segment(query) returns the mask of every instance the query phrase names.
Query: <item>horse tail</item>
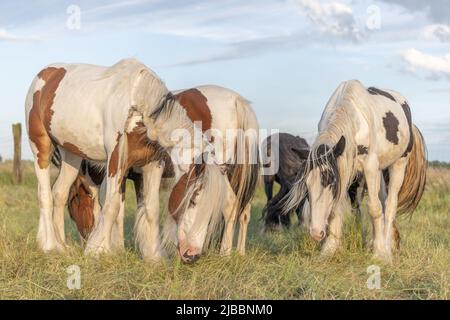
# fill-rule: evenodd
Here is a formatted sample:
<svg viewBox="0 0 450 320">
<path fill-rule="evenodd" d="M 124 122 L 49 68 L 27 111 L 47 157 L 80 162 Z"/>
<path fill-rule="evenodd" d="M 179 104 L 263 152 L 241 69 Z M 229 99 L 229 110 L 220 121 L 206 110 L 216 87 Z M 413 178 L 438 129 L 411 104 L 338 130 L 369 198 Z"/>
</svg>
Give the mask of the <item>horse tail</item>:
<svg viewBox="0 0 450 320">
<path fill-rule="evenodd" d="M 413 139 L 413 145 L 409 157 L 402 186 L 398 195 L 398 214 L 412 214 L 418 205 L 424 191 L 426 182 L 427 160 L 427 152 L 425 142 L 423 136 L 417 127 L 414 124 L 412 129 Z"/>
<path fill-rule="evenodd" d="M 230 169 L 228 176 L 231 186 L 236 196 L 237 200 L 236 204 L 239 218 L 240 216 L 254 195 L 258 180 L 260 167 L 259 148 L 258 149 L 259 137 L 258 133 L 259 127 L 258 122 L 249 102 L 240 96 L 237 96 L 235 106 L 238 123 L 234 157 L 234 164 Z"/>
</svg>

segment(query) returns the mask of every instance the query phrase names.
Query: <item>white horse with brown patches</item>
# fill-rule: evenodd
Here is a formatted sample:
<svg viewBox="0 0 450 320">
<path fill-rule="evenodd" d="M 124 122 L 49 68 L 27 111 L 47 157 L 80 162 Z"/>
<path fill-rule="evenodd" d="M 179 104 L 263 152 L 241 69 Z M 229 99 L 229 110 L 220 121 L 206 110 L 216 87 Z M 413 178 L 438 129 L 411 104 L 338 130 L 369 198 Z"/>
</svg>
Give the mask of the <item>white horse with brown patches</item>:
<svg viewBox="0 0 450 320">
<path fill-rule="evenodd" d="M 238 94 L 228 89 L 215 86 L 202 86 L 200 87 L 175 92 L 173 97 L 184 109 L 189 118 L 194 122 L 198 124 L 213 145 L 217 161 L 220 161 L 228 179 L 228 190 L 224 206 L 221 210 L 225 219 L 225 227 L 221 247 L 221 254 L 229 254 L 232 247 L 235 222 L 239 220 L 240 224 L 237 249 L 240 254 L 244 254 L 247 229 L 250 217 L 250 201 L 254 193 L 258 176 L 259 162 L 257 151 L 257 138 L 258 124 L 250 104 Z M 178 251 L 181 258 L 185 261 L 191 262 L 199 257 L 205 244 L 205 232 L 204 223 L 192 223 L 192 211 L 198 210 L 196 203 L 202 195 L 201 189 L 196 193 L 191 202 L 187 211 L 180 210 L 180 202 L 184 196 L 185 189 L 189 182 L 189 175 L 184 175 L 175 184 L 170 193 L 168 204 L 169 215 L 165 231 L 165 240 L 175 240 L 178 245 Z M 75 221 L 81 234 L 85 232 L 84 221 L 90 221 L 95 220 L 97 216 L 94 204 L 89 193 L 97 194 L 102 180 L 94 182 L 90 175 L 96 175 L 95 168 L 87 163 L 89 169 L 83 170 L 72 187 L 69 209 L 71 216 Z M 154 116 L 158 118 L 153 126 L 153 131 L 160 131 L 159 123 L 167 123 L 168 119 L 177 116 L 169 105 L 164 105 Z M 142 178 L 140 174 L 133 173 L 129 178 L 134 181 L 139 204 L 139 194 L 146 193 L 143 189 Z M 186 232 L 194 227 L 189 227 L 190 223 L 202 226 L 203 232 L 200 227 L 198 232 Z M 123 238 L 118 234 L 119 238 L 114 240 L 123 244 Z M 87 181 L 87 187 L 93 192 L 86 192 L 86 185 L 81 181 Z M 139 228 L 140 220 L 136 219 L 135 228 Z M 197 170 L 202 170 L 202 166 L 198 166 Z M 166 173 L 166 177 L 170 177 L 171 173 Z M 192 174 L 197 174 L 196 170 Z M 157 180 L 152 183 L 157 184 Z"/>
<path fill-rule="evenodd" d="M 322 253 L 326 255 L 333 255 L 341 243 L 344 212 L 349 211 L 347 191 L 358 173 L 363 173 L 368 192 L 368 205 L 373 227 L 373 247 L 375 256 L 388 262 L 392 261 L 392 248 L 396 246 L 395 220 L 397 212 L 413 212 L 417 206 L 424 191 L 427 159 L 424 140 L 420 132 L 412 122 L 410 109 L 405 98 L 397 92 L 364 87 L 359 81 L 354 80 L 342 83 L 336 90 L 326 106 L 319 124 L 319 133 L 309 155 L 309 163 L 288 196 L 285 207 L 286 211 L 296 207 L 307 194 L 309 198 L 310 208 L 310 234 L 317 241 L 323 240 Z M 383 170 L 388 170 L 387 197 L 384 203 L 379 197 Z"/>
<path fill-rule="evenodd" d="M 104 165 L 107 174 L 105 203 L 97 223 L 87 242 L 86 253 L 106 252 L 111 250 L 111 234 L 123 205 L 123 185 L 125 173 L 134 166 L 140 167 L 144 177 L 144 203 L 138 217 L 140 222 L 136 237 L 144 259 L 159 260 L 162 254 L 159 231 L 159 205 L 158 192 L 152 192 L 164 168 L 163 162 L 156 162 L 148 155 L 154 153 L 154 149 L 147 151 L 143 145 L 138 151 L 130 147 L 136 134 L 147 135 L 147 127 L 158 119 L 148 117 L 170 100 L 171 109 L 179 111 L 176 118 L 160 124 L 159 133 L 155 136 L 167 150 L 174 146 L 170 143 L 171 130 L 166 127 L 182 127 L 193 133 L 192 121 L 176 100 L 170 99 L 171 95 L 162 81 L 148 67 L 133 59 L 125 59 L 110 68 L 83 64 L 54 64 L 41 71 L 33 81 L 26 99 L 26 120 L 30 143 L 35 159 L 35 169 L 37 177 L 40 213 L 38 233 L 38 244 L 44 251 L 63 250 L 65 245 L 64 222 L 64 209 L 71 185 L 76 180 L 83 158 Z M 190 213 L 195 217 L 197 213 L 203 217 L 212 217 L 222 208 L 227 188 L 225 175 L 217 164 L 206 164 L 185 191 L 180 207 L 186 207 L 198 187 L 203 185 L 202 196 L 197 198 L 197 207 L 201 210 Z M 61 151 L 61 170 L 52 190 L 50 180 L 50 163 L 55 147 Z M 183 164 L 176 164 L 176 180 L 180 179 L 184 174 L 193 172 L 198 165 Z M 201 138 L 201 147 L 206 150 L 209 143 L 206 138 Z M 190 163 L 195 162 L 192 155 Z M 138 126 L 143 129 L 135 131 Z"/>
</svg>

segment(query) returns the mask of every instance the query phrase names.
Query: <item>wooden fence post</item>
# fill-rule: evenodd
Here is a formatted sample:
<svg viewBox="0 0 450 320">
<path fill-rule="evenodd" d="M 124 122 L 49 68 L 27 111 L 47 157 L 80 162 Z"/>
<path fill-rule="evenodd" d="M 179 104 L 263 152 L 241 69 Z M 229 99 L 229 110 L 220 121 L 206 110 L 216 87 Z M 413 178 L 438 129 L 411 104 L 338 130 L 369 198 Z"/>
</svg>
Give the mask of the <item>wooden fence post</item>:
<svg viewBox="0 0 450 320">
<path fill-rule="evenodd" d="M 13 183 L 16 184 L 20 184 L 22 181 L 22 176 L 21 155 L 21 135 L 22 137 L 21 123 L 17 123 L 12 125 L 12 128 L 14 140 L 14 150 L 13 171 Z"/>
</svg>

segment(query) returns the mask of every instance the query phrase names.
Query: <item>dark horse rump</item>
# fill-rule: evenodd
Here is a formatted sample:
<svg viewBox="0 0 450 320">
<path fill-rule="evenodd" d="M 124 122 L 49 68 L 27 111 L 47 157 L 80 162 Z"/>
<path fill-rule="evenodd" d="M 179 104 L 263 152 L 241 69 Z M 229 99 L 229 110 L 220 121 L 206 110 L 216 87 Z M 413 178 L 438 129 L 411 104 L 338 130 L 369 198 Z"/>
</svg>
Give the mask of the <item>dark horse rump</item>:
<svg viewBox="0 0 450 320">
<path fill-rule="evenodd" d="M 275 135 L 268 136 L 263 143 L 267 146 L 267 155 L 270 161 L 278 161 L 278 170 L 276 174 L 264 176 L 265 193 L 267 198 L 267 203 L 263 211 L 263 217 L 265 221 L 265 230 L 268 231 L 278 229 L 282 226 L 290 226 L 290 220 L 289 215 L 284 215 L 279 205 L 279 201 L 289 192 L 296 179 L 297 173 L 303 171 L 309 152 L 309 146 L 305 139 L 286 133 L 278 133 L 278 145 L 279 153 L 278 157 L 272 157 L 273 152 L 272 148 L 272 140 Z M 303 200 L 295 210 L 300 220 L 304 202 Z M 279 192 L 273 197 L 273 187 L 275 181 L 281 186 Z M 268 164 L 268 159 L 265 159 L 264 163 Z"/>
</svg>

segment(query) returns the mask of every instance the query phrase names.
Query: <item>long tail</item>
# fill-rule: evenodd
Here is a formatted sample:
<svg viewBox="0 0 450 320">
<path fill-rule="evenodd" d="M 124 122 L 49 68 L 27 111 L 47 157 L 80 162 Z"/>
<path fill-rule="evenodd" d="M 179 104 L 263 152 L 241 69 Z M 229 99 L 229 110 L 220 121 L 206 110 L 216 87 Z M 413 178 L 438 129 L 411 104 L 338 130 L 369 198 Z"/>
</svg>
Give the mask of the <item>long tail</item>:
<svg viewBox="0 0 450 320">
<path fill-rule="evenodd" d="M 237 197 L 238 218 L 253 197 L 258 181 L 260 166 L 259 150 L 258 146 L 259 142 L 259 135 L 258 137 L 259 126 L 255 115 L 248 101 L 239 96 L 236 99 L 236 111 L 238 122 L 238 132 L 234 157 L 235 162 L 230 171 L 229 176 L 230 183 Z"/>
<path fill-rule="evenodd" d="M 405 175 L 403 183 L 398 195 L 398 214 L 412 214 L 418 205 L 424 192 L 426 182 L 427 160 L 427 152 L 424 139 L 421 133 L 417 127 L 413 124 L 413 136 L 414 140 L 413 145 L 405 172 Z"/>
</svg>

